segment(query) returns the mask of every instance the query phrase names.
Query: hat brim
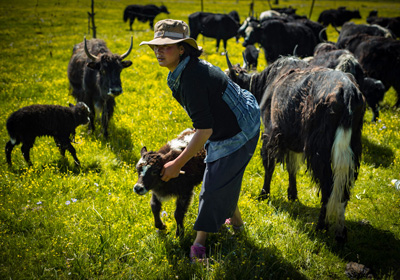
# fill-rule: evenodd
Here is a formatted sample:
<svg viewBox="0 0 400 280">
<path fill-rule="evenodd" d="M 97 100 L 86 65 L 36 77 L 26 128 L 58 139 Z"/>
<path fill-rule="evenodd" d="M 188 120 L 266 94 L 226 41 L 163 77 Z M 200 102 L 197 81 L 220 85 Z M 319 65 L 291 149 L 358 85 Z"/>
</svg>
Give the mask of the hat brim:
<svg viewBox="0 0 400 280">
<path fill-rule="evenodd" d="M 189 38 L 175 39 L 167 37 L 159 37 L 161 38 L 156 38 L 150 41 L 145 41 L 141 42 L 139 46 L 145 45 L 149 45 L 153 50 L 155 45 L 162 45 L 175 44 L 183 41 L 187 43 L 197 50 L 201 50 L 201 49 L 197 44 L 197 43 L 193 38 Z"/>
</svg>

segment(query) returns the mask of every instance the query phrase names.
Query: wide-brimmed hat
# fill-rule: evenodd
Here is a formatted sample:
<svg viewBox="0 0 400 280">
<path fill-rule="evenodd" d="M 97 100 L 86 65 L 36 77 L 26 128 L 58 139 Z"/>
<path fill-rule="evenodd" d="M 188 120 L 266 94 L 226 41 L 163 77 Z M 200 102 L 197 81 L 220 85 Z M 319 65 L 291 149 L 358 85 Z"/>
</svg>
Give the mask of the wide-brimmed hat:
<svg viewBox="0 0 400 280">
<path fill-rule="evenodd" d="M 144 41 L 139 44 L 141 45 L 149 45 L 153 49 L 155 45 L 162 45 L 173 44 L 178 43 L 183 41 L 187 43 L 196 49 L 201 50 L 197 44 L 197 43 L 193 38 L 189 37 L 189 27 L 184 21 L 178 20 L 168 19 L 163 20 L 159 21 L 155 24 L 154 31 L 154 39 L 150 41 Z"/>
</svg>

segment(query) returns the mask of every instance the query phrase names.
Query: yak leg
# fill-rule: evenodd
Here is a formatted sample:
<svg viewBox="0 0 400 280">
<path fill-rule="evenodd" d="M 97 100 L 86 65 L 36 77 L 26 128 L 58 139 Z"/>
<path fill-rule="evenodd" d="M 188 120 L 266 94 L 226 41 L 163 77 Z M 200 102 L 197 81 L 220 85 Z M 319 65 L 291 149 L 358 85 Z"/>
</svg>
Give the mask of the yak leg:
<svg viewBox="0 0 400 280">
<path fill-rule="evenodd" d="M 108 128 L 109 122 L 113 114 L 114 110 L 115 102 L 114 98 L 109 98 L 105 103 L 103 109 L 102 118 L 103 134 L 106 139 L 108 136 Z"/>
<path fill-rule="evenodd" d="M 296 176 L 300 166 L 300 161 L 302 154 L 291 152 L 290 151 L 286 159 L 286 167 L 289 174 L 289 180 L 288 195 L 288 199 L 292 201 L 298 199 L 297 191 Z"/>
<path fill-rule="evenodd" d="M 152 197 L 150 202 L 151 208 L 154 218 L 155 223 L 155 227 L 161 230 L 164 230 L 166 227 L 161 220 L 160 216 L 161 208 L 161 203 L 158 199 L 155 194 L 152 194 Z"/>
<path fill-rule="evenodd" d="M 184 223 L 183 225 L 184 218 L 190 204 L 191 200 L 191 196 L 181 196 L 177 198 L 176 203 L 176 209 L 174 215 L 176 221 L 177 227 L 176 232 L 176 236 L 183 236 L 184 234 Z"/>
<path fill-rule="evenodd" d="M 6 156 L 7 162 L 10 166 L 11 164 L 11 155 L 12 151 L 15 146 L 15 145 L 19 144 L 18 140 L 14 145 L 11 141 L 11 140 L 7 142 L 5 149 Z"/>
<path fill-rule="evenodd" d="M 326 178 L 322 178 L 319 180 L 321 185 L 320 187 L 321 189 L 321 208 L 316 229 L 319 230 L 328 230 L 328 225 L 326 222 L 327 205 L 332 192 L 333 182 L 331 178 L 332 178 L 332 174 L 330 171 L 329 174 L 326 174 Z"/>
<path fill-rule="evenodd" d="M 216 41 L 216 52 L 218 53 L 220 42 L 220 38 L 217 38 Z"/>
<path fill-rule="evenodd" d="M 275 159 L 268 155 L 268 152 L 263 145 L 261 152 L 261 154 L 265 171 L 264 182 L 263 187 L 259 196 L 259 199 L 266 199 L 269 197 L 270 193 L 270 186 L 272 177 L 275 167 Z"/>
<path fill-rule="evenodd" d="M 223 44 L 225 53 L 227 52 L 227 40 L 223 40 Z"/>
<path fill-rule="evenodd" d="M 132 28 L 132 26 L 133 25 L 135 18 L 135 16 L 131 16 L 129 23 L 130 27 L 130 31 L 134 30 Z"/>
<path fill-rule="evenodd" d="M 149 21 L 149 23 L 151 30 L 154 30 L 154 18 L 150 18 Z"/>
</svg>

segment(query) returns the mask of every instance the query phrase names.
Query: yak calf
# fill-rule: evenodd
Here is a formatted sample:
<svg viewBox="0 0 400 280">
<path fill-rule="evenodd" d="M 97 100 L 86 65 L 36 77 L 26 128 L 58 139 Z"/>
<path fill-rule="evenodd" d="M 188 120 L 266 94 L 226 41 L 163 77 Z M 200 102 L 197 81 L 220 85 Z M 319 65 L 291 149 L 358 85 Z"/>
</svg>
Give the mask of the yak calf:
<svg viewBox="0 0 400 280">
<path fill-rule="evenodd" d="M 176 207 L 174 216 L 177 224 L 176 236 L 183 236 L 184 232 L 184 227 L 183 223 L 185 215 L 192 200 L 194 187 L 202 181 L 205 165 L 204 161 L 206 153 L 204 149 L 200 150 L 182 169 L 182 173 L 179 177 L 172 179 L 167 182 L 162 181 L 160 174 L 164 164 L 178 157 L 187 146 L 196 131 L 190 129 L 186 129 L 175 139 L 170 141 L 157 152 L 151 151 L 147 151 L 146 147 L 141 148 L 141 157 L 136 166 L 139 178 L 133 189 L 136 194 L 143 195 L 152 190 L 152 197 L 150 202 L 155 222 L 155 227 L 161 230 L 166 228 L 165 224 L 161 221 L 160 216 L 162 202 L 167 200 L 172 197 L 176 197 Z"/>
<path fill-rule="evenodd" d="M 6 125 L 10 138 L 5 147 L 6 157 L 8 164 L 11 165 L 11 154 L 14 147 L 22 142 L 21 150 L 26 161 L 30 165 L 32 165 L 30 158 L 30 150 L 33 146 L 36 137 L 43 136 L 52 136 L 60 150 L 62 156 L 65 156 L 65 150 L 69 151 L 73 157 L 76 164 L 79 165 L 80 163 L 76 155 L 76 151 L 71 143 L 71 134 L 74 138 L 76 127 L 89 123 L 89 118 L 90 110 L 86 104 L 80 102 L 75 106 L 71 104 L 67 107 L 56 105 L 33 105 L 21 108 L 11 114 L 7 120 Z"/>
</svg>

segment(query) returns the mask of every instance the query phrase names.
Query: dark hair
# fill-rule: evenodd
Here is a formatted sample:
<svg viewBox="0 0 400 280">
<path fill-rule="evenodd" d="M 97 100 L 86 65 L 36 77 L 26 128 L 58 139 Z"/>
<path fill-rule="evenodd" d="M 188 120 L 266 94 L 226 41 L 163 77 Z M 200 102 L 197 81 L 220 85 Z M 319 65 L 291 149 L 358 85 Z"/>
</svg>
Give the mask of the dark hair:
<svg viewBox="0 0 400 280">
<path fill-rule="evenodd" d="M 182 60 L 186 57 L 188 56 L 192 57 L 196 57 L 197 58 L 201 55 L 203 51 L 201 50 L 199 50 L 193 47 L 189 44 L 185 42 L 180 42 L 179 41 L 178 46 L 183 46 L 185 50 L 185 51 L 181 57 L 180 56 L 180 60 Z"/>
</svg>

